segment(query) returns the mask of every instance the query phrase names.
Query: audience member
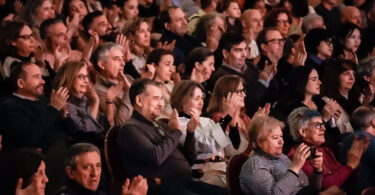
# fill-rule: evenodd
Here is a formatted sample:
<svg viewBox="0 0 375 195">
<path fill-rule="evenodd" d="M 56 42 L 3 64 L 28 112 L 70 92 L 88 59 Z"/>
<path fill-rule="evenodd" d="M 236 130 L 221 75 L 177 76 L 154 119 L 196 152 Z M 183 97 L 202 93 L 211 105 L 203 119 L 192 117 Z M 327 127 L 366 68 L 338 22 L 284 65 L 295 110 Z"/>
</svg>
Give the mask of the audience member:
<svg viewBox="0 0 375 195">
<path fill-rule="evenodd" d="M 321 28 L 326 29 L 323 18 L 320 15 L 316 14 L 309 14 L 303 18 L 302 25 L 302 31 L 305 35 L 306 34 L 312 29 L 317 28 Z"/>
<path fill-rule="evenodd" d="M 123 57 L 123 50 L 122 46 L 109 42 L 101 45 L 96 49 L 91 57 L 91 61 L 96 69 L 99 73 L 96 79 L 95 85 L 95 89 L 99 97 L 99 110 L 105 113 L 109 122 L 111 126 L 119 126 L 124 124 L 127 119 L 129 119 L 132 111 L 132 107 L 130 103 L 129 96 L 129 90 L 130 86 L 133 81 L 132 77 L 123 73 L 125 63 Z"/>
<path fill-rule="evenodd" d="M 185 139 L 184 145 L 178 148 L 176 148 L 182 135 L 182 128 L 178 118 L 178 114 L 175 109 L 169 119 L 168 124 L 154 120 L 160 115 L 162 107 L 162 93 L 160 84 L 154 81 L 143 79 L 134 82 L 130 89 L 131 102 L 134 108 L 133 115 L 120 130 L 117 140 L 123 166 L 127 176 L 133 177 L 139 174 L 143 175 L 149 182 L 149 194 L 174 194 L 177 192 L 183 193 L 214 194 L 226 194 L 225 190 L 212 185 L 192 180 L 190 166 L 196 158 L 195 141 L 194 134 L 188 132 Z M 156 177 L 160 184 L 157 187 L 153 182 Z"/>
<path fill-rule="evenodd" d="M 374 106 L 374 102 L 375 80 L 375 57 L 369 57 L 365 59 L 364 59 L 359 63 L 357 72 L 358 76 L 359 86 L 361 90 L 362 105 L 365 105 L 370 104 Z"/>
<path fill-rule="evenodd" d="M 291 18 L 288 11 L 284 8 L 274 8 L 267 13 L 264 19 L 264 26 L 265 28 L 270 27 L 277 27 L 283 37 L 287 37 L 288 33 L 289 33 L 289 29 L 291 22 Z"/>
<path fill-rule="evenodd" d="M 217 10 L 217 6 L 218 2 L 215 0 L 200 0 L 200 7 L 199 11 L 188 18 L 187 34 L 192 35 L 194 31 L 195 33 L 196 26 L 200 19 L 204 16 L 209 13 L 216 12 Z"/>
<path fill-rule="evenodd" d="M 357 51 L 361 43 L 361 35 L 360 28 L 354 24 L 350 23 L 344 23 L 340 28 L 340 29 L 336 35 L 334 44 L 333 53 L 334 54 L 332 54 L 334 58 L 339 58 L 353 61 L 354 63 L 358 64 L 358 62 Z"/>
<path fill-rule="evenodd" d="M 53 8 L 53 3 L 49 0 L 34 0 L 32 1 L 26 1 L 21 16 L 20 14 L 20 19 L 27 22 L 26 23 L 32 28 L 36 28 L 35 29 L 39 28 L 42 22 L 47 19 L 51 18 L 55 18 L 55 11 Z"/>
<path fill-rule="evenodd" d="M 123 32 L 124 28 L 131 19 L 138 17 L 139 10 L 138 9 L 138 4 L 139 4 L 137 0 L 120 0 L 116 2 L 116 4 L 119 8 L 121 11 L 118 17 L 119 17 L 117 22 L 116 23 L 115 27 L 119 28 L 119 32 Z"/>
<path fill-rule="evenodd" d="M 354 24 L 361 28 L 362 26 L 362 21 L 361 14 L 358 8 L 357 8 L 353 6 L 345 6 L 341 11 L 341 22 L 343 23 L 347 23 L 349 22 Z"/>
<path fill-rule="evenodd" d="M 337 2 L 337 0 L 321 0 L 321 3 L 317 6 L 315 8 L 316 13 L 323 17 L 325 26 L 326 26 L 327 30 L 331 36 L 335 35 L 338 31 L 339 33 L 339 28 L 341 24 L 340 20 L 341 18 L 341 13 L 339 8 L 337 6 L 336 8 Z"/>
<path fill-rule="evenodd" d="M 256 40 L 259 34 L 263 29 L 263 18 L 261 14 L 258 10 L 254 9 L 249 9 L 245 11 L 244 11 L 240 18 L 243 28 L 243 34 L 245 38 L 247 44 L 250 49 L 250 51 L 247 58 L 249 59 L 253 59 L 259 56 L 260 55 L 258 47 L 256 43 Z"/>
<path fill-rule="evenodd" d="M 241 15 L 241 11 L 239 7 L 238 2 L 235 0 L 227 0 L 224 6 L 223 14 L 226 18 L 227 30 L 227 32 L 231 33 L 235 33 L 242 34 L 242 25 L 239 19 Z"/>
</svg>

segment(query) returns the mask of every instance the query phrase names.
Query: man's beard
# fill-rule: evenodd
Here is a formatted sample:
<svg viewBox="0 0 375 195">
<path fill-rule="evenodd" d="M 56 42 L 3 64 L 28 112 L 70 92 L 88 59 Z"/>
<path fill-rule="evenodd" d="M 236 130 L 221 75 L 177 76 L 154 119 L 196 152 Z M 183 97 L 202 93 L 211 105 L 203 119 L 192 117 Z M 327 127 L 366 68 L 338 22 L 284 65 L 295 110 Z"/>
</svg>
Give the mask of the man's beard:
<svg viewBox="0 0 375 195">
<path fill-rule="evenodd" d="M 99 37 L 102 41 L 107 42 L 116 42 L 116 39 L 117 33 L 113 32 L 109 33 L 111 34 L 101 36 Z"/>
</svg>

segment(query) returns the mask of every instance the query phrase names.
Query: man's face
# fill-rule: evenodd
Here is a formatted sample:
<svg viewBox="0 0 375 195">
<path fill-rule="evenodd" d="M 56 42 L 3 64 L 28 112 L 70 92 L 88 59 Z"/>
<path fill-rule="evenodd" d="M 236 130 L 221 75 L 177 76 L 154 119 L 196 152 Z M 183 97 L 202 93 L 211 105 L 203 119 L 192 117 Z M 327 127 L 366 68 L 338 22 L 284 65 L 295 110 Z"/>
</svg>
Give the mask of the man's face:
<svg viewBox="0 0 375 195">
<path fill-rule="evenodd" d="M 228 51 L 224 49 L 223 50 L 224 61 L 230 65 L 238 69 L 242 69 L 245 64 L 245 60 L 247 55 L 246 44 L 246 42 L 244 41 L 236 45 L 232 45 L 234 46 Z"/>
<path fill-rule="evenodd" d="M 123 72 L 125 63 L 123 59 L 123 54 L 121 50 L 117 48 L 112 48 L 108 53 L 108 55 L 104 61 L 97 62 L 100 64 L 98 64 L 101 69 L 101 72 L 100 72 L 105 78 L 116 81 L 118 77 L 118 74 Z"/>
<path fill-rule="evenodd" d="M 22 95 L 35 99 L 40 96 L 43 95 L 45 82 L 42 78 L 41 72 L 38 66 L 34 64 L 30 64 L 23 67 L 23 75 L 17 80 L 18 90 L 17 92 Z"/>
<path fill-rule="evenodd" d="M 248 18 L 246 18 L 246 21 L 248 28 L 252 30 L 255 35 L 258 35 L 259 33 L 263 28 L 263 18 L 261 14 L 258 10 L 254 10 L 251 15 L 250 13 Z"/>
<path fill-rule="evenodd" d="M 67 28 L 63 23 L 58 23 L 48 27 L 47 32 L 47 47 L 53 51 L 55 51 L 57 47 L 61 46 L 68 41 Z"/>
<path fill-rule="evenodd" d="M 81 154 L 77 156 L 76 157 L 76 166 L 75 168 L 69 167 L 65 168 L 67 173 L 69 178 L 80 184 L 84 188 L 92 191 L 96 191 L 100 182 L 101 170 L 101 161 L 100 156 L 97 152 L 93 151 L 94 152 L 89 152 Z"/>
<path fill-rule="evenodd" d="M 360 12 L 357 8 L 353 8 L 349 14 L 348 12 L 348 16 L 347 20 L 352 23 L 358 25 L 356 26 L 361 27 L 362 23 L 362 18 Z"/>
<path fill-rule="evenodd" d="M 92 24 L 90 26 L 90 30 L 97 33 L 100 36 L 105 36 L 111 34 L 112 30 L 112 28 L 107 19 L 105 16 L 106 15 L 101 15 L 101 16 L 94 18 Z"/>
<path fill-rule="evenodd" d="M 169 15 L 171 19 L 170 23 L 165 23 L 165 28 L 170 31 L 180 36 L 183 36 L 187 31 L 187 22 L 185 14 L 180 8 L 175 8 L 177 9 L 170 9 L 169 11 Z"/>
<path fill-rule="evenodd" d="M 262 49 L 264 53 L 267 57 L 273 61 L 277 62 L 282 56 L 284 43 L 284 40 L 280 32 L 276 30 L 271 30 L 266 33 L 266 42 L 261 44 Z"/>
<path fill-rule="evenodd" d="M 146 88 L 145 92 L 141 94 L 138 96 L 139 100 L 138 102 L 137 100 L 137 107 L 139 107 L 140 108 L 136 110 L 140 112 L 140 114 L 143 116 L 147 119 L 151 121 L 157 118 L 161 114 L 161 110 L 163 106 L 162 95 L 161 89 L 159 87 L 152 85 L 147 85 Z"/>
</svg>

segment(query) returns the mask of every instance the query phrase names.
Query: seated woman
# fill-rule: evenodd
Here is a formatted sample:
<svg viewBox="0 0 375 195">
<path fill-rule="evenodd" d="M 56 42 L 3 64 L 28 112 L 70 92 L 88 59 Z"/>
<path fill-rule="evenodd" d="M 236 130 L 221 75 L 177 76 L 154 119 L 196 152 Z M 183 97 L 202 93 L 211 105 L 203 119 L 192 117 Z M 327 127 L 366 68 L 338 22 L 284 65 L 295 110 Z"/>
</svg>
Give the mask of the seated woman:
<svg viewBox="0 0 375 195">
<path fill-rule="evenodd" d="M 176 67 L 174 65 L 174 59 L 173 52 L 169 50 L 163 49 L 154 49 L 150 54 L 147 60 L 146 64 L 151 64 L 154 69 L 155 74 L 154 72 L 153 80 L 157 81 L 162 83 L 162 91 L 164 106 L 162 110 L 161 114 L 159 118 L 167 118 L 172 112 L 172 110 L 170 102 L 170 95 L 174 86 L 174 82 L 171 80 L 172 76 L 172 74 L 176 71 Z M 149 69 L 145 71 L 154 71 L 148 68 Z"/>
<path fill-rule="evenodd" d="M 254 154 L 250 156 L 248 160 L 243 165 L 240 174 L 240 183 L 242 191 L 246 194 L 259 194 L 263 195 L 272 194 L 295 194 L 299 193 L 304 194 L 312 193 L 317 193 L 321 186 L 321 175 L 323 171 L 323 157 L 321 152 L 316 152 L 317 158 L 311 159 L 310 162 L 314 168 L 313 174 L 308 178 L 305 173 L 301 170 L 306 161 L 310 156 L 310 147 L 303 143 L 298 146 L 292 161 L 285 155 L 282 153 L 283 143 L 283 136 L 281 128 L 284 126 L 283 123 L 271 117 L 264 115 L 255 115 L 248 130 L 250 141 L 250 145 L 254 150 Z"/>
<path fill-rule="evenodd" d="M 204 97 L 203 87 L 197 82 L 189 80 L 184 80 L 175 85 L 171 95 L 171 104 L 179 113 L 179 120 L 184 130 L 183 135 L 180 139 L 180 144 L 184 144 L 185 138 L 187 133 L 194 133 L 196 140 L 196 149 L 198 154 L 196 162 L 192 168 L 195 169 L 200 169 L 204 171 L 204 176 L 200 179 L 205 182 L 223 187 L 226 187 L 226 164 L 224 160 L 225 155 L 223 149 L 231 144 L 234 148 L 238 148 L 240 140 L 238 129 L 233 126 L 228 133 L 226 129 L 231 122 L 236 110 L 240 109 L 239 105 L 234 101 L 236 96 L 232 96 L 230 101 L 224 102 L 223 108 L 223 112 L 227 113 L 225 117 L 221 118 L 218 123 L 209 118 L 201 117 Z"/>
<path fill-rule="evenodd" d="M 231 124 L 224 128 L 228 131 L 232 128 L 236 128 L 240 131 L 241 142 L 238 148 L 229 147 L 225 148 L 225 156 L 233 156 L 240 153 L 244 152 L 247 148 L 248 144 L 247 135 L 244 130 L 249 126 L 250 122 L 250 118 L 246 114 L 244 108 L 245 107 L 244 100 L 245 96 L 244 84 L 243 86 L 244 81 L 241 77 L 233 75 L 227 75 L 222 77 L 216 82 L 213 93 L 208 106 L 207 110 L 208 116 L 214 120 L 215 122 L 219 122 L 221 118 L 225 117 L 228 113 L 224 109 L 224 105 L 228 102 L 233 101 L 232 105 L 236 105 L 238 108 L 232 116 Z"/>
<path fill-rule="evenodd" d="M 29 194 L 38 195 L 44 195 L 46 186 L 48 179 L 46 175 L 46 167 L 45 160 L 41 153 L 35 150 L 31 149 L 20 149 L 18 150 L 8 151 L 0 153 L 0 190 L 2 194 L 8 194 L 25 195 Z"/>
<path fill-rule="evenodd" d="M 360 28 L 356 25 L 352 23 L 346 23 L 342 24 L 336 36 L 334 44 L 333 53 L 333 58 L 336 58 L 349 60 L 356 64 L 358 64 L 358 60 L 357 53 L 359 47 L 361 43 L 361 33 Z"/>
<path fill-rule="evenodd" d="M 138 9 L 138 1 L 136 0 L 120 0 L 116 1 L 116 4 L 121 11 L 120 12 L 118 16 L 118 20 L 116 22 L 114 27 L 119 29 L 119 32 L 122 32 L 127 23 L 130 20 L 134 18 L 138 17 L 139 10 Z"/>
<path fill-rule="evenodd" d="M 86 132 L 94 132 L 98 134 L 102 134 L 105 130 L 109 128 L 109 124 L 105 116 L 99 113 L 99 97 L 94 89 L 90 79 L 86 65 L 82 62 L 75 61 L 71 61 L 64 64 L 60 69 L 55 78 L 54 83 L 54 87 L 56 91 L 61 87 L 66 87 L 69 91 L 70 96 L 67 103 L 68 107 L 68 112 L 70 116 L 77 125 L 81 131 Z"/>
<path fill-rule="evenodd" d="M 363 152 L 364 152 L 367 147 L 366 139 L 357 139 L 353 142 L 352 146 L 347 155 L 347 164 L 344 166 L 337 161 L 334 154 L 330 148 L 322 146 L 325 142 L 324 131 L 325 133 L 325 127 L 320 113 L 306 107 L 301 107 L 294 110 L 288 117 L 288 123 L 290 128 L 290 132 L 294 140 L 298 144 L 302 142 L 311 147 L 315 147 L 317 151 L 323 153 L 324 162 L 323 163 L 324 170 L 322 176 L 323 177 L 322 184 L 322 188 L 325 189 L 334 185 L 341 186 L 358 166 Z M 306 161 L 301 169 L 309 176 L 313 174 L 313 168 L 311 164 Z M 288 156 L 292 159 L 296 151 L 297 146 L 296 144 L 289 152 Z M 311 154 L 312 158 L 314 158 L 314 154 Z"/>
</svg>

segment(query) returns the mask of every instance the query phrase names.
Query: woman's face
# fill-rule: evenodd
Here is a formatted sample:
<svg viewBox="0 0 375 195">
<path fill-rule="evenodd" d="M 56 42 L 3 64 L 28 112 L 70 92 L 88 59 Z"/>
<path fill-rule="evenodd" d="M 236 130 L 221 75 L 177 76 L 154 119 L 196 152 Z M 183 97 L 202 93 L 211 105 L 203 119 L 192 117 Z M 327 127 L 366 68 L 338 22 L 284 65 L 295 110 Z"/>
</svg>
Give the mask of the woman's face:
<svg viewBox="0 0 375 195">
<path fill-rule="evenodd" d="M 147 22 L 142 22 L 139 27 L 139 29 L 135 32 L 134 39 L 134 43 L 141 47 L 145 48 L 150 46 L 150 37 L 151 31 L 150 27 Z"/>
<path fill-rule="evenodd" d="M 136 0 L 129 0 L 125 2 L 123 8 L 122 7 L 123 11 L 123 15 L 125 19 L 129 19 L 137 17 L 139 12 L 138 7 L 138 1 Z"/>
<path fill-rule="evenodd" d="M 200 115 L 202 110 L 204 101 L 204 96 L 202 91 L 200 88 L 196 87 L 193 92 L 192 96 L 187 98 L 186 97 L 187 101 L 188 102 L 184 102 L 183 107 L 183 112 L 187 114 L 190 114 L 192 109 L 197 109 L 195 110 L 199 112 Z"/>
<path fill-rule="evenodd" d="M 228 17 L 233 18 L 239 18 L 241 15 L 241 11 L 238 4 L 239 3 L 233 2 L 231 3 L 230 3 L 228 8 L 226 10 L 227 15 L 228 13 Z"/>
<path fill-rule="evenodd" d="M 266 139 L 257 143 L 260 148 L 265 152 L 272 155 L 277 157 L 281 156 L 282 152 L 283 144 L 284 144 L 282 131 L 280 127 L 277 126 L 272 128 L 271 132 L 267 135 Z"/>
<path fill-rule="evenodd" d="M 48 179 L 46 175 L 46 167 L 44 161 L 41 161 L 41 163 L 37 171 L 32 177 L 32 181 L 30 185 L 35 189 L 35 193 L 33 194 L 39 195 L 43 195 L 45 194 L 45 190 Z"/>
<path fill-rule="evenodd" d="M 352 70 L 347 70 L 343 72 L 339 75 L 340 89 L 340 91 L 346 91 L 352 89 L 353 86 L 355 81 L 355 72 Z"/>
<path fill-rule="evenodd" d="M 49 0 L 45 0 L 42 4 L 37 13 L 36 14 L 36 19 L 41 23 L 45 20 L 51 18 L 55 18 L 55 12 L 53 8 L 52 4 Z"/>
<path fill-rule="evenodd" d="M 175 69 L 174 64 L 173 66 L 174 61 L 174 57 L 173 56 L 168 54 L 169 55 L 164 55 L 162 56 L 160 61 L 156 67 L 155 65 L 155 80 L 163 82 L 172 80 L 171 79 L 171 76 Z"/>
<path fill-rule="evenodd" d="M 317 54 L 320 58 L 327 59 L 331 57 L 332 55 L 333 49 L 333 45 L 331 40 L 329 39 L 330 40 L 325 40 L 320 42 L 317 48 L 318 53 Z"/>
<path fill-rule="evenodd" d="M 197 71 L 202 75 L 204 81 L 208 80 L 211 76 L 213 71 L 215 70 L 214 63 L 214 56 L 208 56 L 205 61 L 201 62 L 203 63 L 195 62 L 198 63 L 196 67 Z"/>
<path fill-rule="evenodd" d="M 89 84 L 88 72 L 86 67 L 83 67 L 77 74 L 72 87 L 73 93 L 76 97 L 81 98 L 82 98 L 87 91 L 87 88 Z"/>
<path fill-rule="evenodd" d="M 370 85 L 374 88 L 375 88 L 375 67 L 372 71 L 371 75 L 369 76 L 365 76 L 364 78 L 368 83 Z"/>
<path fill-rule="evenodd" d="M 85 16 L 86 16 L 88 12 L 86 7 L 84 3 L 80 0 L 72 0 L 69 5 L 69 10 L 71 19 L 75 14 L 79 14 L 79 15 L 80 20 L 81 22 L 84 17 Z"/>
<path fill-rule="evenodd" d="M 361 42 L 361 35 L 359 30 L 357 29 L 355 29 L 352 34 L 345 39 L 345 41 L 344 45 L 345 49 L 352 52 L 356 52 L 357 51 L 359 46 Z"/>
<path fill-rule="evenodd" d="M 290 25 L 288 15 L 285 13 L 280 13 L 277 18 L 277 27 L 279 28 L 280 32 L 284 38 L 288 33 Z"/>
<path fill-rule="evenodd" d="M 18 38 L 14 41 L 11 42 L 12 45 L 17 48 L 17 51 L 19 55 L 26 57 L 30 55 L 31 53 L 35 51 L 35 46 L 36 44 L 34 36 L 32 31 L 26 24 L 21 30 L 19 33 Z"/>
<path fill-rule="evenodd" d="M 304 129 L 301 129 L 300 133 L 304 142 L 311 146 L 319 146 L 325 142 L 325 136 L 324 138 L 325 130 L 324 124 L 323 122 L 321 118 L 322 117 L 316 117 L 312 118 L 308 125 L 308 127 Z"/>
<path fill-rule="evenodd" d="M 239 102 L 242 109 L 245 105 L 244 101 L 246 96 L 245 90 L 243 85 L 241 81 L 238 86 L 236 92 L 235 90 L 235 94 L 239 97 Z"/>
<path fill-rule="evenodd" d="M 316 70 L 314 68 L 309 75 L 308 81 L 305 89 L 305 93 L 311 95 L 319 95 L 320 93 L 320 89 L 321 81 L 319 80 L 319 76 Z"/>
</svg>

